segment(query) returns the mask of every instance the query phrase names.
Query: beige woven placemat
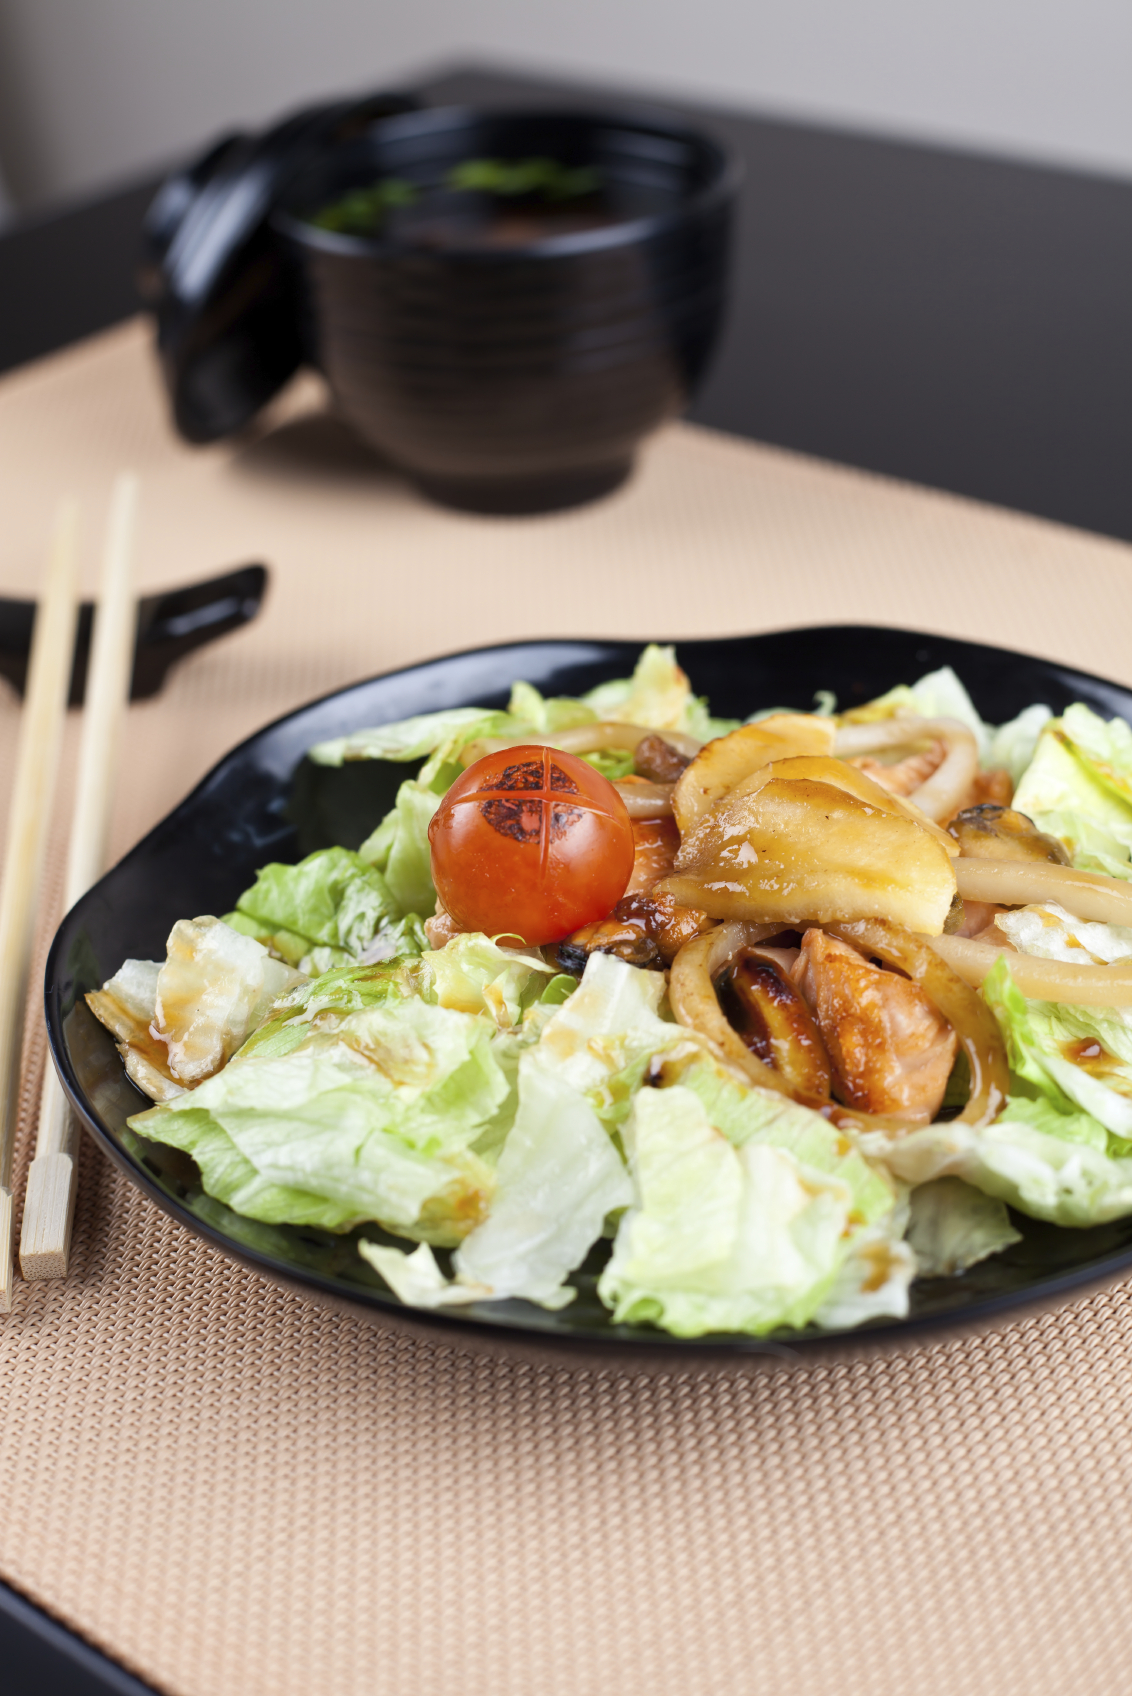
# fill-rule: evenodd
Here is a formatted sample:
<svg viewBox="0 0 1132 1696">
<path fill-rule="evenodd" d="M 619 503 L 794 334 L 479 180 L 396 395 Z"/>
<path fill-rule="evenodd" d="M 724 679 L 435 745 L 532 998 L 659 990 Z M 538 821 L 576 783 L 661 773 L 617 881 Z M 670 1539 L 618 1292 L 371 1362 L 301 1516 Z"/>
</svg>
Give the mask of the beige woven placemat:
<svg viewBox="0 0 1132 1696">
<path fill-rule="evenodd" d="M 157 1213 L 89 1147 L 84 1148 L 74 1272 L 66 1283 L 22 1287 L 0 1334 L 0 1575 L 163 1690 L 190 1696 L 598 1696 L 728 1696 L 739 1693 L 997 1696 L 1124 1692 L 1132 1673 L 1132 1628 L 1122 1589 L 1132 1550 L 1132 1298 L 1126 1288 L 1010 1329 L 913 1354 L 749 1379 L 629 1378 L 467 1356 L 314 1309 L 233 1267 Z M 183 665 L 160 699 L 132 710 L 114 841 L 120 853 L 244 733 L 313 694 L 444 649 L 528 634 L 694 635 L 839 619 L 914 624 L 1043 652 L 1131 682 L 1132 548 L 681 427 L 655 441 L 631 487 L 592 510 L 532 521 L 477 520 L 429 510 L 320 418 L 314 384 L 295 390 L 268 430 L 237 447 L 187 451 L 168 434 L 142 329 L 130 326 L 0 382 L 0 593 L 33 588 L 55 498 L 72 486 L 85 501 L 90 576 L 112 472 L 128 462 L 143 473 L 142 570 L 146 586 L 173 584 L 251 558 L 273 565 L 272 597 L 258 625 Z M 0 702 L 4 794 L 18 710 L 6 690 Z M 36 1096 L 43 1048 L 33 1007 L 24 1107 Z M 61 838 L 48 873 L 58 892 Z"/>
</svg>

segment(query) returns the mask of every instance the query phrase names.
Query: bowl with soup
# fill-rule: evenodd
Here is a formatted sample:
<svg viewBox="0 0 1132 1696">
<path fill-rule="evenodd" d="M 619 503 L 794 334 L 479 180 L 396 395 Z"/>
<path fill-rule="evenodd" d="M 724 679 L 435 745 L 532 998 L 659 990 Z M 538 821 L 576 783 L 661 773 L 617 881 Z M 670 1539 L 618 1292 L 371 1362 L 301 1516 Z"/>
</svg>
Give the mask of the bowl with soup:
<svg viewBox="0 0 1132 1696">
<path fill-rule="evenodd" d="M 546 112 L 487 113 L 438 107 L 391 117 L 312 157 L 287 185 L 270 221 L 293 266 L 306 358 L 324 373 L 339 411 L 368 442 L 434 499 L 459 508 L 500 513 L 536 512 L 578 504 L 613 490 L 628 476 L 641 440 L 685 409 L 717 341 L 724 307 L 730 238 L 739 171 L 735 157 L 708 135 L 652 117 Z"/>
</svg>

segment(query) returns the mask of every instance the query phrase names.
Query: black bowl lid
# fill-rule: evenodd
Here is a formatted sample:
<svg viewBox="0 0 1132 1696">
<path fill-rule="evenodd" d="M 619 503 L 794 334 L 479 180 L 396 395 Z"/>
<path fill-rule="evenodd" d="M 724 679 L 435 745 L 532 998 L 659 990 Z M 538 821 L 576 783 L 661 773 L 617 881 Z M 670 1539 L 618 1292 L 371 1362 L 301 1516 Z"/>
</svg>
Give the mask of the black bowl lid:
<svg viewBox="0 0 1132 1696">
<path fill-rule="evenodd" d="M 188 440 L 202 444 L 228 435 L 245 426 L 295 372 L 305 356 L 293 274 L 267 223 L 278 197 L 298 169 L 320 148 L 338 146 L 380 119 L 416 109 L 418 102 L 408 94 L 378 93 L 358 99 L 305 108 L 255 137 L 236 132 L 223 136 L 189 166 L 168 177 L 148 210 L 144 229 L 145 251 L 139 278 L 140 291 L 156 317 L 158 351 L 177 429 Z"/>
</svg>

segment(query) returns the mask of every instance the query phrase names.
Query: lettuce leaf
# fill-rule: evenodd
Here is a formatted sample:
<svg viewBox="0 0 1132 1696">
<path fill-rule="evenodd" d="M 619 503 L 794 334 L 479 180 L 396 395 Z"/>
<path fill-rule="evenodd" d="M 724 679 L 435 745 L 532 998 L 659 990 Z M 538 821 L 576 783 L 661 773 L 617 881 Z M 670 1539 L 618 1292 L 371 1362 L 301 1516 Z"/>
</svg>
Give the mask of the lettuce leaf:
<svg viewBox="0 0 1132 1696">
<path fill-rule="evenodd" d="M 661 731 L 676 730 L 707 740 L 736 728 L 739 720 L 712 719 L 705 701 L 693 695 L 687 677 L 677 663 L 674 647 L 649 644 L 641 653 L 631 678 L 614 680 L 597 686 L 582 698 L 597 718 L 630 723 Z"/>
<path fill-rule="evenodd" d="M 1043 728 L 1033 757 L 1016 789 L 1013 806 L 1033 819 L 1038 828 L 1066 842 L 1075 867 L 1132 879 L 1132 731 L 1122 720 L 1105 721 L 1082 704 L 1075 704 Z"/>
<path fill-rule="evenodd" d="M 493 1053 L 491 1027 L 481 1018 L 434 1006 L 411 995 L 386 999 L 347 1014 L 329 1028 L 316 1020 L 307 1025 L 299 1045 L 282 1055 L 252 1048 L 192 1093 L 131 1120 L 137 1132 L 199 1155 L 205 1191 L 251 1216 L 276 1222 L 311 1223 L 311 1196 L 328 1204 L 333 1230 L 370 1218 L 394 1230 L 445 1244 L 459 1241 L 486 1213 L 494 1181 L 490 1168 L 472 1147 L 511 1095 L 511 1081 Z"/>
<path fill-rule="evenodd" d="M 754 1143 L 788 1152 L 804 1172 L 845 1184 L 850 1201 L 841 1256 L 830 1286 L 812 1311 L 812 1322 L 826 1328 L 845 1329 L 882 1316 L 903 1316 L 907 1311 L 909 1285 L 917 1269 L 914 1257 L 901 1240 L 907 1210 L 901 1188 L 882 1167 L 865 1159 L 855 1145 L 820 1115 L 772 1092 L 743 1088 L 708 1057 L 698 1057 L 676 1069 L 680 1086 L 693 1092 L 704 1106 L 710 1121 L 737 1149 Z"/>
<path fill-rule="evenodd" d="M 892 1141 L 885 1133 L 867 1132 L 858 1139 L 863 1151 L 884 1162 L 897 1177 L 914 1186 L 945 1176 L 955 1176 L 1028 1215 L 1068 1227 L 1089 1227 L 1132 1213 L 1132 1158 L 1109 1156 L 1087 1141 L 1068 1139 L 1067 1120 L 1049 1101 L 1012 1098 L 997 1122 L 977 1130 L 961 1121 L 932 1125 Z"/>
<path fill-rule="evenodd" d="M 464 1305 L 491 1297 L 491 1290 L 448 1280 L 437 1263 L 430 1244 L 422 1242 L 412 1253 L 361 1238 L 358 1245 L 360 1255 L 384 1280 L 405 1305 L 428 1309 L 449 1305 Z"/>
<path fill-rule="evenodd" d="M 659 1054 L 683 1047 L 694 1053 L 700 1046 L 689 1032 L 659 1014 L 665 987 L 663 975 L 636 968 L 610 954 L 590 954 L 580 985 L 544 1024 L 534 1054 L 538 1064 L 586 1097 L 602 1122 L 613 1128 L 624 1118 L 651 1062 Z"/>
<path fill-rule="evenodd" d="M 599 1294 L 618 1322 L 650 1322 L 682 1337 L 735 1331 L 761 1336 L 782 1326 L 803 1327 L 830 1293 L 844 1257 L 851 1199 L 846 1185 L 802 1166 L 790 1151 L 749 1138 L 739 1149 L 711 1123 L 703 1103 L 692 1090 L 679 1086 L 640 1092 L 623 1130 L 636 1192 L 634 1203 L 622 1217 L 609 1261 L 599 1280 Z"/>
<path fill-rule="evenodd" d="M 898 1192 L 887 1172 L 864 1158 L 854 1143 L 821 1115 L 780 1094 L 741 1086 L 710 1058 L 698 1058 L 679 1074 L 679 1084 L 697 1094 L 712 1124 L 738 1149 L 750 1142 L 787 1149 L 803 1166 L 844 1183 L 850 1195 L 850 1224 L 875 1225 L 888 1218 L 899 1201 Z"/>
<path fill-rule="evenodd" d="M 350 761 L 374 759 L 407 762 L 423 758 L 450 742 L 466 742 L 480 737 L 508 733 L 509 715 L 503 711 L 474 707 L 459 707 L 421 715 L 381 726 L 363 729 L 317 744 L 308 750 L 308 758 L 318 764 L 335 767 Z"/>
<path fill-rule="evenodd" d="M 464 1239 L 453 1260 L 460 1281 L 488 1287 L 496 1300 L 515 1295 L 552 1307 L 564 1306 L 576 1293 L 563 1282 L 601 1235 L 606 1214 L 630 1204 L 634 1193 L 621 1158 L 590 1104 L 560 1078 L 543 1071 L 529 1052 L 520 1063 L 519 1108 L 497 1164 L 495 1194 L 488 1218 Z"/>
<path fill-rule="evenodd" d="M 339 846 L 316 851 L 295 865 L 272 863 L 259 870 L 255 884 L 242 894 L 226 922 L 268 946 L 294 966 L 308 959 L 316 970 L 326 970 L 360 958 L 382 927 L 401 919 L 403 913 L 381 873 L 355 853 Z"/>
<path fill-rule="evenodd" d="M 264 946 L 212 916 L 178 922 L 169 934 L 165 963 L 128 961 L 116 976 L 86 998 L 93 1013 L 117 1036 L 130 1078 L 155 1100 L 171 1099 L 183 1089 L 190 1089 L 221 1068 L 268 1016 L 276 999 L 303 980 L 292 968 L 273 958 Z"/>
<path fill-rule="evenodd" d="M 519 1023 L 525 1010 L 539 999 L 549 980 L 556 977 L 556 967 L 547 965 L 539 955 L 501 947 L 484 934 L 472 932 L 456 936 L 443 949 L 425 952 L 421 961 L 433 995 L 440 1006 L 488 1016 L 501 1030 L 509 1030 Z"/>
<path fill-rule="evenodd" d="M 357 852 L 359 860 L 382 874 L 391 895 L 401 911 L 429 918 L 436 910 L 436 894 L 431 875 L 431 857 L 428 829 L 441 796 L 421 782 L 411 780 L 401 784 L 394 807 Z"/>
<path fill-rule="evenodd" d="M 1023 1239 L 1010 1223 L 1004 1202 L 975 1188 L 956 1177 L 941 1177 L 915 1188 L 910 1195 L 910 1220 L 906 1238 L 916 1257 L 918 1272 L 924 1276 L 952 1276 Z"/>
<path fill-rule="evenodd" d="M 1079 1139 L 1086 1121 L 1091 1123 L 1088 1139 L 1098 1150 L 1120 1155 L 1129 1152 L 1128 1139 L 1132 1137 L 1132 1029 L 1117 1010 L 1026 999 L 1014 984 L 1005 955 L 1000 956 L 983 984 L 983 993 L 1003 1033 L 1014 1084 L 1012 1092 L 1026 1098 L 1045 1098 L 1074 1128 L 1066 1133 Z M 1095 1048 L 1099 1053 L 1084 1064 L 1069 1058 L 1066 1049 L 1079 1053 Z"/>
</svg>

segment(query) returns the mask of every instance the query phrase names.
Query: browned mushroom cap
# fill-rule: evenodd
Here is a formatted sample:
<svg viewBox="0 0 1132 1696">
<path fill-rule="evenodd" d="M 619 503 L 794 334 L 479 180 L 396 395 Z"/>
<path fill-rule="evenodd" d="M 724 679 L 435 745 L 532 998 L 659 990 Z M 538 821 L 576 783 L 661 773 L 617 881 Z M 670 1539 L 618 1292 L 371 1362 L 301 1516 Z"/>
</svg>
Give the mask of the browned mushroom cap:
<svg viewBox="0 0 1132 1696">
<path fill-rule="evenodd" d="M 948 827 L 949 833 L 959 842 L 962 855 L 986 859 L 1030 860 L 1064 865 L 1069 863 L 1069 856 L 1063 844 L 1053 837 L 1039 831 L 1031 819 L 1016 809 L 985 803 L 959 812 Z"/>
<path fill-rule="evenodd" d="M 681 751 L 659 734 L 650 733 L 638 743 L 634 753 L 634 769 L 643 777 L 658 783 L 675 783 L 691 762 L 690 757 Z"/>
</svg>

